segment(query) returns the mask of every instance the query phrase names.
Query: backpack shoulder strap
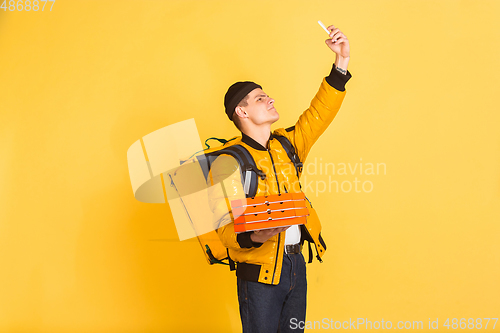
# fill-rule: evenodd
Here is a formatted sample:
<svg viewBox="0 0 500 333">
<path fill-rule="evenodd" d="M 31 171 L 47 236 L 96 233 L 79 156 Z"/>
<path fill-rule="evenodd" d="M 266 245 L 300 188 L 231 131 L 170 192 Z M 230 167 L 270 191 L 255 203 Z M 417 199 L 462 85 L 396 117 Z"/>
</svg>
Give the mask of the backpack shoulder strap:
<svg viewBox="0 0 500 333">
<path fill-rule="evenodd" d="M 197 156 L 205 176 L 208 177 L 208 173 L 211 167 L 211 165 L 219 155 L 224 154 L 230 155 L 236 159 L 240 167 L 242 182 L 244 186 L 245 193 L 247 197 L 252 197 L 256 194 L 258 186 L 258 176 L 263 180 L 267 177 L 264 172 L 258 168 L 252 156 L 244 146 L 237 144 L 235 144 L 228 147 L 215 151 Z"/>
<path fill-rule="evenodd" d="M 295 149 L 291 142 L 284 136 L 273 134 L 275 138 L 279 141 L 285 150 L 288 156 L 296 168 L 297 176 L 299 179 L 302 172 L 303 166 L 303 165 L 295 151 Z"/>
</svg>

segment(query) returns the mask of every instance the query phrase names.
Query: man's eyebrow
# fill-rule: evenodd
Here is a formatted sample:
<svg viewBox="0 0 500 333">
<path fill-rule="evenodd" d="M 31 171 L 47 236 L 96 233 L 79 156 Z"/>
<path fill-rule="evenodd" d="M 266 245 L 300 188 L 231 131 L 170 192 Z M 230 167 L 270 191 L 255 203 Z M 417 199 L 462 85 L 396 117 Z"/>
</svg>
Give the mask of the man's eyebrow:
<svg viewBox="0 0 500 333">
<path fill-rule="evenodd" d="M 259 94 L 261 95 L 257 95 L 255 98 L 261 97 L 265 97 L 268 95 L 264 94 Z"/>
</svg>

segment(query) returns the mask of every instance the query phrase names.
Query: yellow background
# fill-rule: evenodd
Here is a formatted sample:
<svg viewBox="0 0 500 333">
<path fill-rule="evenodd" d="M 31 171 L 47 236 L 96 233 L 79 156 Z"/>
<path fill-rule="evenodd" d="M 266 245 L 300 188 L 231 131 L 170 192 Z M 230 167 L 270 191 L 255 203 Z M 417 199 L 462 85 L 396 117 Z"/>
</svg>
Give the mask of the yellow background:
<svg viewBox="0 0 500 333">
<path fill-rule="evenodd" d="M 373 183 L 372 193 L 341 192 L 308 193 L 321 218 L 328 249 L 322 265 L 316 261 L 308 267 L 308 320 L 363 318 L 374 321 L 422 320 L 426 329 L 429 319 L 464 318 L 500 317 L 500 217 L 499 98 L 500 2 L 492 1 L 80 1 L 56 1 L 52 9 L 36 12 L 0 11 L 0 332 L 238 332 L 240 328 L 234 271 L 207 265 L 196 240 L 178 242 L 168 205 L 140 203 L 133 198 L 126 161 L 126 151 L 131 144 L 153 130 L 194 117 L 202 139 L 213 136 L 229 138 L 239 134 L 223 112 L 223 96 L 229 85 L 238 80 L 257 80 L 274 99 L 281 118 L 274 128 L 291 126 L 311 100 L 336 57 L 324 43 L 326 34 L 315 21 L 338 25 L 351 41 L 350 81 L 347 96 L 337 118 L 311 151 L 308 160 L 326 163 L 386 163 L 386 174 L 356 176 Z M 328 175 L 309 175 L 308 181 L 327 181 Z M 352 181 L 356 175 L 332 175 L 335 179 Z"/>
</svg>

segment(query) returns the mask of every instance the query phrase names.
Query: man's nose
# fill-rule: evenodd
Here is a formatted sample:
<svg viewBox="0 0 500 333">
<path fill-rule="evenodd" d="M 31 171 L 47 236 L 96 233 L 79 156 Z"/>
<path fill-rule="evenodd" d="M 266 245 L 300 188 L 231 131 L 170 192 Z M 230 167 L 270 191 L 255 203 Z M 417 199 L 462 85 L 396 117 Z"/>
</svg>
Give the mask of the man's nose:
<svg viewBox="0 0 500 333">
<path fill-rule="evenodd" d="M 273 104 L 275 100 L 274 99 L 269 97 L 269 101 L 268 102 L 269 104 Z"/>
</svg>

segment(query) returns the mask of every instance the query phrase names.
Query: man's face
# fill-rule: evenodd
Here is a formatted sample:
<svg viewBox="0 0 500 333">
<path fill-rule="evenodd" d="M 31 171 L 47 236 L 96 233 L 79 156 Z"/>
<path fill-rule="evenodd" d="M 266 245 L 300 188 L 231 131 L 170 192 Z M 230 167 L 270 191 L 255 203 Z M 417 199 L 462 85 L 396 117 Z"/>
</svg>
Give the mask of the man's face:
<svg viewBox="0 0 500 333">
<path fill-rule="evenodd" d="M 241 108 L 247 113 L 247 114 L 250 119 L 254 124 L 259 125 L 268 123 L 271 124 L 275 122 L 279 119 L 279 115 L 277 111 L 274 107 L 274 99 L 270 98 L 262 89 L 256 88 L 249 93 L 247 101 L 248 105 Z"/>
</svg>

